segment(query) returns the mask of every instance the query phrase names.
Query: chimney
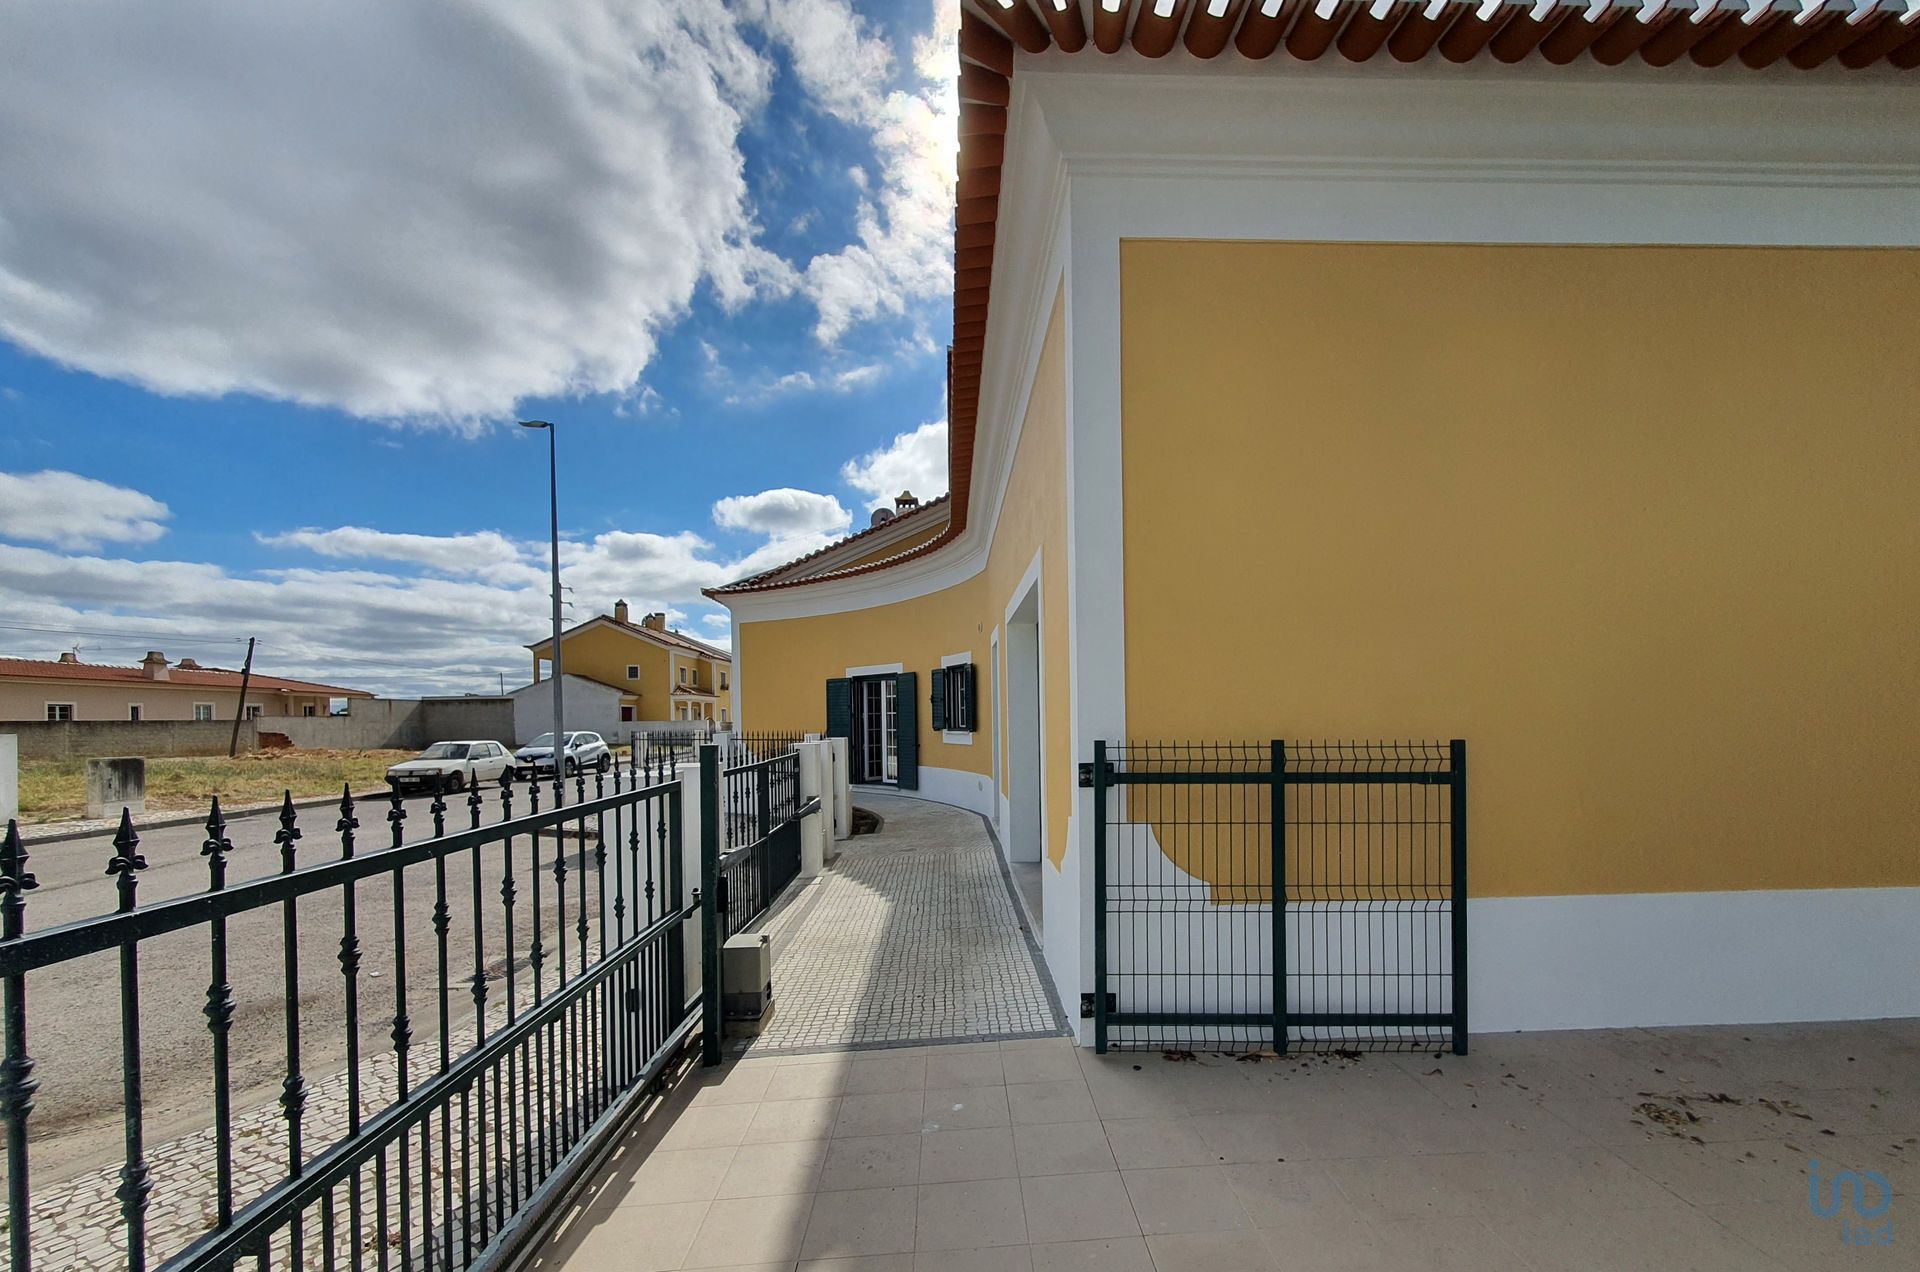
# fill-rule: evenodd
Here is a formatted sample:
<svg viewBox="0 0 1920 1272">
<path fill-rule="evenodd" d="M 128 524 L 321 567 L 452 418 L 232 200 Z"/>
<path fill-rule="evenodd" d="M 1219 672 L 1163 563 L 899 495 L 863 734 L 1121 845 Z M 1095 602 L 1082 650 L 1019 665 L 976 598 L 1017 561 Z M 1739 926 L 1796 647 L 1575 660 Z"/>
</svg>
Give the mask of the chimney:
<svg viewBox="0 0 1920 1272">
<path fill-rule="evenodd" d="M 630 611 L 627 601 L 623 600 L 617 600 L 613 608 L 613 616 L 615 621 L 622 624 L 628 624 Z"/>
<path fill-rule="evenodd" d="M 58 658 L 58 662 L 64 664 L 77 664 L 79 660 L 75 651 L 64 651 L 59 654 Z"/>
<path fill-rule="evenodd" d="M 200 665 L 193 657 L 183 657 L 174 665 L 175 669 L 182 670 L 202 670 Z"/>
<path fill-rule="evenodd" d="M 149 651 L 141 662 L 142 670 L 146 680 L 165 681 L 169 679 L 168 661 L 161 651 Z"/>
<path fill-rule="evenodd" d="M 641 625 L 644 629 L 661 632 L 666 631 L 666 616 L 664 612 L 648 613 L 643 619 Z"/>
<path fill-rule="evenodd" d="M 896 513 L 904 513 L 918 507 L 921 502 L 909 491 L 903 491 L 895 500 Z"/>
</svg>

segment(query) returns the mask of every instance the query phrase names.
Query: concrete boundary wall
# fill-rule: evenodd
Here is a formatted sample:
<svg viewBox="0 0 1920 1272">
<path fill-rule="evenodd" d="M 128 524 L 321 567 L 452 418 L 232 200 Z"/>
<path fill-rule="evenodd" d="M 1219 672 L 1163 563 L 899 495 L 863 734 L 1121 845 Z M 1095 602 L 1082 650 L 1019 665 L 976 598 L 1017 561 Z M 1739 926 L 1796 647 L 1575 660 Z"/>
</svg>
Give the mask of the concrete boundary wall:
<svg viewBox="0 0 1920 1272">
<path fill-rule="evenodd" d="M 18 757 L 21 761 L 116 756 L 225 756 L 233 733 L 233 720 L 205 722 L 187 721 L 88 721 L 0 723 L 0 731 L 18 737 Z M 255 722 L 240 721 L 239 749 L 257 750 L 259 729 Z M 275 719 L 270 724 L 288 723 L 286 719 Z"/>
<path fill-rule="evenodd" d="M 238 742 L 241 751 L 254 751 L 281 738 L 297 749 L 417 749 L 437 740 L 491 739 L 510 744 L 514 741 L 513 700 L 501 696 L 451 699 L 355 699 L 347 716 L 271 717 L 240 723 Z M 19 760 L 77 759 L 112 756 L 175 757 L 226 755 L 233 732 L 233 720 L 217 721 L 89 721 L 0 723 L 0 733 L 17 736 Z"/>
</svg>

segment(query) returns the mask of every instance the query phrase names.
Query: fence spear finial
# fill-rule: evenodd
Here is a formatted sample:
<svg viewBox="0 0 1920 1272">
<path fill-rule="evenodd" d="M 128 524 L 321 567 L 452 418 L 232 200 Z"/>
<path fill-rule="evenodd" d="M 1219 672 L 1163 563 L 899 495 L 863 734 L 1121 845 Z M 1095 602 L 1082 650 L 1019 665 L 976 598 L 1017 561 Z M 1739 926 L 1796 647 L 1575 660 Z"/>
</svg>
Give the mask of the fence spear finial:
<svg viewBox="0 0 1920 1272">
<path fill-rule="evenodd" d="M 112 842 L 115 852 L 106 869 L 107 874 L 117 876 L 121 911 L 127 911 L 134 908 L 137 885 L 137 872 L 147 868 L 148 863 L 138 852 L 139 838 L 132 823 L 130 809 L 123 807 L 120 823 Z"/>
<path fill-rule="evenodd" d="M 295 845 L 303 835 L 297 824 L 297 818 L 290 791 L 283 792 L 283 801 L 279 815 L 279 828 L 274 837 L 274 842 L 280 846 L 283 870 L 290 872 L 295 868 Z"/>
<path fill-rule="evenodd" d="M 217 795 L 211 801 L 209 814 L 204 824 L 206 837 L 201 848 L 201 855 L 207 858 L 210 874 L 210 886 L 214 889 L 224 887 L 227 855 L 232 852 L 232 845 L 227 835 L 227 825 Z"/>
<path fill-rule="evenodd" d="M 8 819 L 4 837 L 0 842 L 0 914 L 4 914 L 4 936 L 9 939 L 20 935 L 23 928 L 24 892 L 38 888 L 37 878 L 26 869 L 29 859 L 14 819 Z"/>
</svg>

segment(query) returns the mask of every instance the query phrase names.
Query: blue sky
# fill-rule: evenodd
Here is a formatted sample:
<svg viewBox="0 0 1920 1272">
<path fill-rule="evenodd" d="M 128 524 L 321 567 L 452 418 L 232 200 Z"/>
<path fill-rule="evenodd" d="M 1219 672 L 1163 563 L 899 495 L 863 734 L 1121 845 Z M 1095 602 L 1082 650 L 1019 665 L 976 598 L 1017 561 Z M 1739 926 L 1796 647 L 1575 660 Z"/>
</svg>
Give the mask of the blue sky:
<svg viewBox="0 0 1920 1272">
<path fill-rule="evenodd" d="M 223 663 L 253 634 L 264 670 L 395 692 L 463 692 L 521 679 L 545 610 L 546 446 L 516 416 L 559 421 L 563 536 L 575 618 L 625 599 L 724 643 L 727 628 L 699 588 L 813 549 L 906 485 L 925 498 L 945 488 L 943 356 L 949 313 L 953 1 L 758 0 L 651 7 L 587 0 L 541 6 L 470 0 L 438 12 L 359 2 L 299 13 L 192 2 L 160 18 L 132 8 L 29 4 L 0 62 L 0 282 L 0 654 L 132 662 L 146 647 Z"/>
</svg>

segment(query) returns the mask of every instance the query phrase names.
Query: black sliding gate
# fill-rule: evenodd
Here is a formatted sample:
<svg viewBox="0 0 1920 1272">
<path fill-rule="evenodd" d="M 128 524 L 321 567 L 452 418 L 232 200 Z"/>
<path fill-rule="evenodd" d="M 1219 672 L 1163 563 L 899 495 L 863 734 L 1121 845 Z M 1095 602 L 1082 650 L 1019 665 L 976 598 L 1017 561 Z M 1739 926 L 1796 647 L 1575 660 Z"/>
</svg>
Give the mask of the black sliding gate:
<svg viewBox="0 0 1920 1272">
<path fill-rule="evenodd" d="M 801 819 L 818 807 L 817 799 L 802 806 L 797 734 L 739 734 L 720 755 L 721 821 L 717 883 L 720 941 L 741 932 L 761 918 L 799 874 L 801 867 Z"/>
<path fill-rule="evenodd" d="M 1234 1049 L 1467 1049 L 1467 824 L 1465 743 L 1449 742 L 1098 743 L 1081 781 L 1094 789 L 1095 992 L 1090 1005 L 1099 1051 L 1112 1047 Z"/>
</svg>

